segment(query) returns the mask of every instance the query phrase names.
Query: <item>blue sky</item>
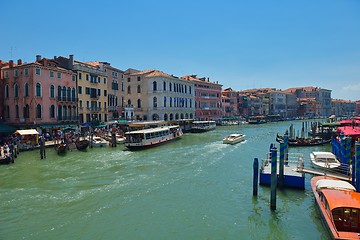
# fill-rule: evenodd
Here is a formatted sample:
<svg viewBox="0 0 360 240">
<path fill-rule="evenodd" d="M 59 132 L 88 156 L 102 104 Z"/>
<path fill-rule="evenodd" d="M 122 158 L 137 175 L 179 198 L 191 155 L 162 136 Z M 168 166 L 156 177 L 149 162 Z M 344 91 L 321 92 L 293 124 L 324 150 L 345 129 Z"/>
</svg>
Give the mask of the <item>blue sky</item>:
<svg viewBox="0 0 360 240">
<path fill-rule="evenodd" d="M 332 97 L 349 100 L 360 100 L 360 0 L 287 0 L 281 1 L 260 0 L 246 1 L 176 0 L 86 1 L 31 1 L 5 1 L 1 5 L 1 38 L 0 59 L 7 61 L 21 59 L 26 62 L 34 61 L 37 54 L 49 58 L 74 54 L 75 59 L 81 61 L 105 61 L 122 70 L 133 68 L 141 70 L 154 68 L 176 76 L 195 74 L 201 77 L 209 77 L 211 81 L 218 81 L 225 88 L 230 87 L 236 90 L 269 87 L 280 89 L 304 86 L 314 86 L 332 90 Z"/>
</svg>

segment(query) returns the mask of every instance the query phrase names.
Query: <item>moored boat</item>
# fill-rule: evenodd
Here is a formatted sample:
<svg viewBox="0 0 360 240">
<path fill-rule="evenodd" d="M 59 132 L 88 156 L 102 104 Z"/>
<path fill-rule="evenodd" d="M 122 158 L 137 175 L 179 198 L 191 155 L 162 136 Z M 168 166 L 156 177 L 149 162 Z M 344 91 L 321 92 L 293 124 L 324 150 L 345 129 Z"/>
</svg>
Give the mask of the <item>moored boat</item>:
<svg viewBox="0 0 360 240">
<path fill-rule="evenodd" d="M 334 170 L 338 168 L 340 168 L 341 164 L 334 154 L 330 152 L 327 152 L 315 151 L 310 153 L 310 159 L 313 166 L 317 168 L 329 170 Z"/>
<path fill-rule="evenodd" d="M 231 134 L 224 138 L 223 141 L 224 144 L 235 144 L 240 142 L 244 140 L 245 139 L 245 135 L 244 134 L 236 133 L 235 134 Z"/>
<path fill-rule="evenodd" d="M 199 133 L 206 132 L 212 130 L 214 130 L 216 127 L 216 122 L 214 121 L 194 121 L 192 122 L 191 131 L 193 133 Z"/>
<path fill-rule="evenodd" d="M 56 149 L 58 154 L 62 154 L 66 152 L 66 150 L 67 144 L 65 143 L 61 143 L 57 145 L 56 144 Z"/>
<path fill-rule="evenodd" d="M 155 146 L 178 138 L 183 135 L 182 131 L 179 125 L 175 125 L 173 126 L 165 126 L 153 128 L 134 131 L 128 132 L 125 133 L 126 140 L 125 141 L 125 146 L 130 149 L 133 150 L 145 148 Z"/>
<path fill-rule="evenodd" d="M 315 200 L 316 205 L 320 213 L 322 221 L 328 231 L 331 238 L 334 239 L 360 239 L 360 193 L 356 192 L 354 187 L 350 183 L 335 178 L 323 176 L 320 176 L 311 178 L 311 185 Z"/>
<path fill-rule="evenodd" d="M 104 147 L 108 145 L 108 142 L 104 139 L 100 137 L 94 136 L 93 135 L 92 141 L 91 143 L 93 147 Z"/>
<path fill-rule="evenodd" d="M 313 138 L 297 138 L 295 139 L 289 139 L 288 144 L 290 146 L 313 146 L 326 144 L 331 142 L 331 139 Z"/>
<path fill-rule="evenodd" d="M 84 139 L 79 139 L 75 141 L 76 148 L 79 150 L 84 150 L 88 147 L 90 142 L 88 141 L 90 140 Z"/>
</svg>

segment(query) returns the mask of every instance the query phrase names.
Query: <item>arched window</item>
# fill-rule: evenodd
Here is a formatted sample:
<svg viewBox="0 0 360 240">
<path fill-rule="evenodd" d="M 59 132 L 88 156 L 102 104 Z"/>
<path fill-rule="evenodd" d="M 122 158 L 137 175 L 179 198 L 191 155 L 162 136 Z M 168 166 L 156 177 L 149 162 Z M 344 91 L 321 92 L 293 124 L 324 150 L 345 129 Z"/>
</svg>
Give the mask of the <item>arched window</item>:
<svg viewBox="0 0 360 240">
<path fill-rule="evenodd" d="M 128 94 L 131 94 L 131 86 L 128 86 L 127 91 Z"/>
<path fill-rule="evenodd" d="M 58 117 L 58 120 L 62 120 L 62 107 L 60 104 L 58 107 L 58 115 L 57 113 Z"/>
<path fill-rule="evenodd" d="M 50 107 L 50 118 L 55 118 L 55 107 L 56 106 L 52 105 Z"/>
<path fill-rule="evenodd" d="M 24 107 L 23 116 L 25 118 L 29 118 L 29 106 L 27 103 Z"/>
<path fill-rule="evenodd" d="M 153 91 L 157 91 L 157 82 L 155 80 L 153 83 Z"/>
<path fill-rule="evenodd" d="M 15 105 L 15 108 L 16 118 L 19 118 L 19 106 L 17 105 Z"/>
<path fill-rule="evenodd" d="M 188 113 L 185 114 L 185 119 L 190 119 L 188 117 Z"/>
<path fill-rule="evenodd" d="M 169 91 L 172 91 L 172 83 L 169 83 Z"/>
<path fill-rule="evenodd" d="M 76 93 L 75 88 L 72 88 L 71 93 L 72 101 L 75 102 L 76 102 L 76 98 L 75 100 L 76 96 Z"/>
<path fill-rule="evenodd" d="M 193 115 L 194 114 L 190 113 L 190 119 L 193 119 Z"/>
<path fill-rule="evenodd" d="M 24 92 L 25 97 L 29 96 L 29 87 L 28 83 L 25 83 L 25 88 L 24 86 L 25 94 Z"/>
<path fill-rule="evenodd" d="M 168 119 L 168 114 L 165 113 L 164 116 L 164 121 L 167 121 Z"/>
<path fill-rule="evenodd" d="M 156 108 L 157 106 L 157 99 L 155 96 L 153 99 L 153 107 Z"/>
<path fill-rule="evenodd" d="M 180 119 L 179 118 L 178 112 L 177 114 L 176 112 L 175 119 L 176 120 Z"/>
<path fill-rule="evenodd" d="M 39 103 L 36 107 L 36 118 L 41 118 L 42 117 L 41 106 Z"/>
<path fill-rule="evenodd" d="M 62 89 L 62 97 L 65 98 L 66 96 L 66 89 L 65 85 Z"/>
<path fill-rule="evenodd" d="M 131 100 L 129 98 L 128 102 L 128 106 L 132 105 L 131 104 Z"/>
<path fill-rule="evenodd" d="M 187 85 L 185 85 L 185 93 L 187 93 Z"/>
<path fill-rule="evenodd" d="M 137 107 L 140 108 L 141 108 L 141 99 L 138 99 L 137 102 Z"/>
<path fill-rule="evenodd" d="M 62 96 L 62 90 L 61 86 L 58 86 L 58 91 L 57 96 L 60 97 Z"/>
<path fill-rule="evenodd" d="M 165 108 L 166 106 L 166 96 L 164 96 L 164 104 L 163 104 Z"/>
<path fill-rule="evenodd" d="M 68 116 L 67 120 L 71 120 L 72 114 L 71 109 L 72 111 L 71 106 L 68 106 Z"/>
<path fill-rule="evenodd" d="M 163 91 L 166 91 L 166 82 L 164 80 L 163 85 Z"/>
<path fill-rule="evenodd" d="M 54 98 L 55 96 L 55 90 L 54 85 L 51 85 L 50 88 L 50 98 Z"/>
<path fill-rule="evenodd" d="M 36 96 L 39 97 L 41 96 L 41 84 L 40 83 L 36 83 Z"/>
<path fill-rule="evenodd" d="M 137 93 L 141 93 L 141 86 L 139 84 L 137 87 Z"/>
<path fill-rule="evenodd" d="M 20 96 L 18 96 L 19 92 L 18 85 L 19 84 L 15 83 L 14 88 L 14 97 L 16 98 Z"/>
<path fill-rule="evenodd" d="M 189 88 L 189 94 L 192 94 L 192 89 L 190 85 Z"/>
<path fill-rule="evenodd" d="M 173 120 L 173 114 L 171 112 L 170 116 L 170 120 Z"/>
<path fill-rule="evenodd" d="M 172 106 L 172 97 L 170 97 L 170 102 L 169 100 L 170 106 L 171 108 Z"/>
<path fill-rule="evenodd" d="M 5 98 L 9 98 L 9 87 L 7 84 L 5 87 Z"/>
<path fill-rule="evenodd" d="M 69 86 L 67 89 L 67 100 L 68 102 L 71 98 L 71 89 Z"/>
</svg>

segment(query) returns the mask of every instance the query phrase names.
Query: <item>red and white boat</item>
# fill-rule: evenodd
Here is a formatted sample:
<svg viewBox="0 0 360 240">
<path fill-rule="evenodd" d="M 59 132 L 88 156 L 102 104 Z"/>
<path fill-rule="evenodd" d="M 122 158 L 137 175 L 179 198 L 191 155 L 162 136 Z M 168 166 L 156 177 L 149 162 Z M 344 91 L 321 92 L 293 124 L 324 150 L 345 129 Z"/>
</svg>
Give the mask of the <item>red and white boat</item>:
<svg viewBox="0 0 360 240">
<path fill-rule="evenodd" d="M 331 239 L 360 239 L 360 193 L 356 192 L 355 187 L 349 183 L 335 178 L 323 176 L 320 176 L 311 178 L 311 184 L 316 204 L 321 215 L 322 220 L 330 235 Z"/>
</svg>

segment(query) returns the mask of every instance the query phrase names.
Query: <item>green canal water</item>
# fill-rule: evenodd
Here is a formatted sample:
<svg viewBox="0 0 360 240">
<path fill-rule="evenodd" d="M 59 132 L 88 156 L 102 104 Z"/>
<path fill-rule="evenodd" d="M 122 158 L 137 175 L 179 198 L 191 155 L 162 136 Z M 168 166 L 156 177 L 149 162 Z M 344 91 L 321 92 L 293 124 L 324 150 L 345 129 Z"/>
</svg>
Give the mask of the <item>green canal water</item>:
<svg viewBox="0 0 360 240">
<path fill-rule="evenodd" d="M 270 188 L 260 186 L 257 199 L 252 196 L 253 162 L 254 157 L 263 158 L 268 153 L 270 144 L 275 142 L 276 133 L 283 134 L 292 122 L 296 129 L 301 129 L 301 121 L 252 125 L 246 125 L 219 127 L 216 130 L 200 134 L 186 134 L 177 141 L 150 149 L 132 152 L 127 150 L 124 146 L 88 149 L 84 152 L 78 151 L 68 152 L 63 156 L 58 156 L 54 149 L 47 149 L 47 158 L 41 161 L 39 151 L 23 152 L 19 155 L 14 164 L 0 166 L 0 239 L 327 239 L 328 237 L 316 210 L 309 182 L 311 176 L 306 174 L 306 190 L 278 190 L 277 208 L 274 212 L 270 210 Z M 222 138 L 237 131 L 246 134 L 246 141 L 235 145 L 222 145 Z M 316 150 L 330 150 L 330 146 L 317 146 L 319 147 L 291 148 L 290 152 L 303 153 L 308 165 L 310 152 Z"/>
</svg>

